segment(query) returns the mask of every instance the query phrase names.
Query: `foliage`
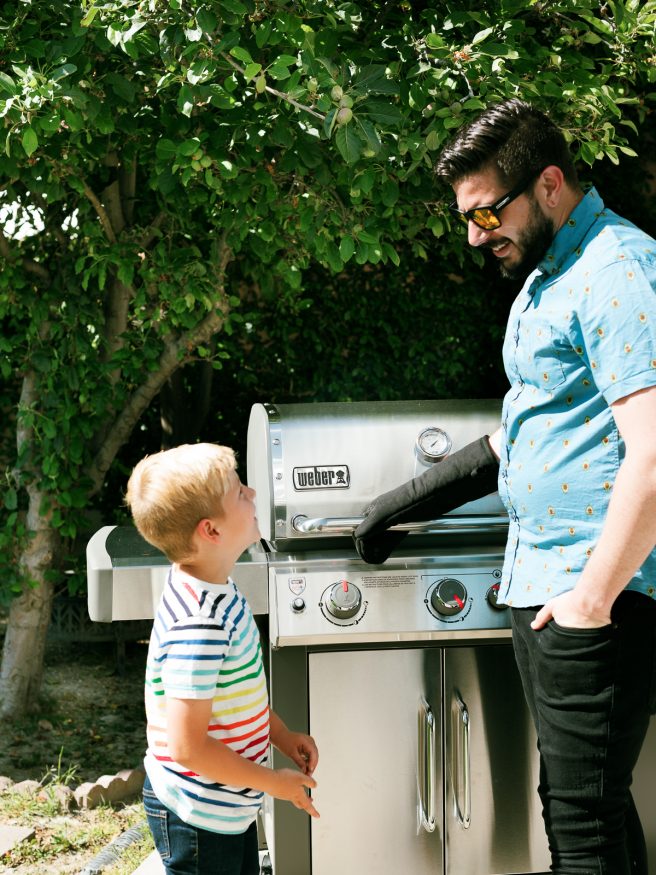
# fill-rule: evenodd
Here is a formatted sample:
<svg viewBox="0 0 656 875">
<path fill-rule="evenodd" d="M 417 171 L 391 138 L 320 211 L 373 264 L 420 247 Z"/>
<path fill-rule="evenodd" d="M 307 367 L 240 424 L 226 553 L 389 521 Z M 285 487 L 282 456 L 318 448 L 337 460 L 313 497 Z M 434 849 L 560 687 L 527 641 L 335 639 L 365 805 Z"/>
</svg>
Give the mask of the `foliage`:
<svg viewBox="0 0 656 875">
<path fill-rule="evenodd" d="M 302 287 L 316 265 L 337 276 L 375 269 L 403 283 L 412 262 L 468 263 L 462 237 L 452 235 L 444 195 L 431 172 L 435 157 L 456 128 L 489 102 L 519 94 L 548 109 L 565 128 L 580 159 L 590 164 L 632 154 L 630 139 L 654 108 L 656 0 L 542 0 L 449 0 L 445 3 L 230 0 L 204 2 L 137 0 L 8 2 L 0 10 L 0 116 L 4 122 L 0 299 L 0 374 L 5 398 L 11 393 L 18 418 L 6 422 L 0 445 L 8 466 L 0 540 L 4 589 L 17 594 L 26 578 L 41 586 L 48 576 L 50 547 L 37 547 L 36 531 L 68 540 L 77 535 L 90 500 L 101 490 L 112 463 L 163 384 L 182 363 L 196 359 L 232 368 L 269 313 L 299 314 L 310 305 Z M 375 310 L 365 333 L 372 364 L 352 375 L 384 379 L 376 337 L 403 344 Z M 451 330 L 450 355 L 433 362 L 435 385 L 453 393 L 458 334 Z M 335 320 L 361 319 L 339 279 L 333 284 Z M 16 454 L 9 449 L 8 431 L 15 428 Z M 313 392 L 324 390 L 318 368 Z M 427 355 L 411 349 L 413 361 Z"/>
</svg>

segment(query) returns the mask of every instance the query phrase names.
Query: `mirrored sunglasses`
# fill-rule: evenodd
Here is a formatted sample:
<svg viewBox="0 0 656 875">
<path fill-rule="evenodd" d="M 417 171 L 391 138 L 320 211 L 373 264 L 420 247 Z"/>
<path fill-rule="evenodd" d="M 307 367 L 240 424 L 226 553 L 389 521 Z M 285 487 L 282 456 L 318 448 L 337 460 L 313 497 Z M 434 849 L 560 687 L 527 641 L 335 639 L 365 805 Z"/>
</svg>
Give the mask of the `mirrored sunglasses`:
<svg viewBox="0 0 656 875">
<path fill-rule="evenodd" d="M 526 190 L 531 183 L 542 171 L 524 180 L 504 195 L 495 203 L 490 205 L 475 207 L 465 211 L 459 209 L 456 201 L 449 206 L 449 211 L 466 226 L 471 221 L 483 230 L 490 231 L 501 227 L 502 223 L 499 215 L 501 211 Z"/>
</svg>

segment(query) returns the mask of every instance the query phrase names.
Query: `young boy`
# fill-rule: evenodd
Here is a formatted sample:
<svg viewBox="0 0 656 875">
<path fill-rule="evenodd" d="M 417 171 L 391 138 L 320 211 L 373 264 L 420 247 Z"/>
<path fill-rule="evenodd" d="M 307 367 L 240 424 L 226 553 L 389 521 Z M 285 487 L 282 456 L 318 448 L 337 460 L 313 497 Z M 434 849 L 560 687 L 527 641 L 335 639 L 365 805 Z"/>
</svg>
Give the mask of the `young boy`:
<svg viewBox="0 0 656 875">
<path fill-rule="evenodd" d="M 260 538 L 253 500 L 255 492 L 240 483 L 232 449 L 205 443 L 178 447 L 146 457 L 133 469 L 126 497 L 139 533 L 173 562 L 155 618 L 148 654 L 145 691 L 148 747 L 145 760 L 144 800 L 148 821 L 167 873 L 203 875 L 259 875 L 259 865 L 255 819 L 264 793 L 284 799 L 318 818 L 307 789 L 317 786 L 312 776 L 319 756 L 312 737 L 291 731 L 269 708 L 258 631 L 248 604 L 229 575 L 240 554 Z M 272 770 L 267 765 L 269 740 L 300 768 Z"/>
</svg>

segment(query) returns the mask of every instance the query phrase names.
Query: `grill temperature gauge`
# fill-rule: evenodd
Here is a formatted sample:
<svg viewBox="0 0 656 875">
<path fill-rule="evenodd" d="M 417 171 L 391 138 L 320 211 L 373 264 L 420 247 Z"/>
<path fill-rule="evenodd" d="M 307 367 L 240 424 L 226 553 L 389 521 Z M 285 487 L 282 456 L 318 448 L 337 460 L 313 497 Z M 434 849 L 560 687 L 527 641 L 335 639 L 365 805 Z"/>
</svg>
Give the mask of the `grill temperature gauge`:
<svg viewBox="0 0 656 875">
<path fill-rule="evenodd" d="M 421 431 L 416 440 L 415 450 L 420 460 L 430 464 L 440 461 L 447 456 L 451 449 L 452 443 L 450 436 L 440 428 L 434 427 L 427 427 Z"/>
</svg>

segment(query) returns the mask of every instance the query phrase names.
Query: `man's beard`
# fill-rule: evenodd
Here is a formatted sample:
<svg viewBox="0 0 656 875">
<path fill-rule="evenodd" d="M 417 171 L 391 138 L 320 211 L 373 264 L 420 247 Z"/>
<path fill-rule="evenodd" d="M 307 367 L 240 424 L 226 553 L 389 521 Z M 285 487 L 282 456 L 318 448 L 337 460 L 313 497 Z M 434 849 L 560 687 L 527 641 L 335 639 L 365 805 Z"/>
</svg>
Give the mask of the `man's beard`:
<svg viewBox="0 0 656 875">
<path fill-rule="evenodd" d="M 499 266 L 502 277 L 513 280 L 518 279 L 523 279 L 536 268 L 547 252 L 553 241 L 556 231 L 553 221 L 543 213 L 535 198 L 530 197 L 531 204 L 534 208 L 531 212 L 529 222 L 519 235 L 516 246 L 520 253 L 520 257 L 518 261 L 507 266 L 500 260 Z"/>
</svg>

